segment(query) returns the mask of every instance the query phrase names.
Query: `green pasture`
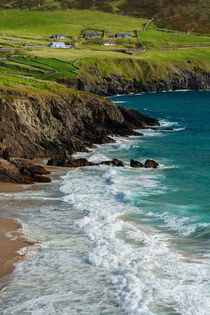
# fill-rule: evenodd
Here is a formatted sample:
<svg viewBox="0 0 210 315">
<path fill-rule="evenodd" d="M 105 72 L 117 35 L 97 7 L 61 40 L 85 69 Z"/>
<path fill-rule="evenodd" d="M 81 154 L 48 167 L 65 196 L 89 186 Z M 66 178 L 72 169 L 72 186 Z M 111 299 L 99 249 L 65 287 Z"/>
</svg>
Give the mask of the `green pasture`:
<svg viewBox="0 0 210 315">
<path fill-rule="evenodd" d="M 131 55 L 126 54 L 118 52 L 110 51 L 103 50 L 103 51 L 98 50 L 78 49 L 73 50 L 59 49 L 59 51 L 56 49 L 45 49 L 35 50 L 31 52 L 33 55 L 44 58 L 57 58 L 59 55 L 59 59 L 65 61 L 70 62 L 78 60 L 89 59 L 134 59 L 149 60 L 153 60 L 157 62 L 167 62 L 179 60 L 181 61 L 196 60 L 203 60 L 210 61 L 210 47 L 202 48 L 198 47 L 198 48 L 187 49 L 173 50 L 161 50 L 147 51 L 143 53 L 136 55 L 131 56 Z"/>
<path fill-rule="evenodd" d="M 76 76 L 75 70 L 76 72 L 77 68 L 71 63 L 52 58 L 41 58 L 30 56 L 25 57 L 19 56 L 14 56 L 16 57 L 11 57 L 4 60 L 0 61 L 0 72 L 7 74 L 19 75 L 20 74 L 28 77 L 32 77 L 41 79 L 45 79 L 54 80 L 61 77 L 70 78 Z"/>
<path fill-rule="evenodd" d="M 196 46 L 210 44 L 210 36 L 201 36 L 193 34 L 180 34 L 163 32 L 153 29 L 149 28 L 139 33 L 139 37 L 145 48 L 149 48 L 172 47 Z"/>
<path fill-rule="evenodd" d="M 24 36 L 31 40 L 38 39 L 61 33 L 70 36 L 79 36 L 82 30 L 89 29 L 104 30 L 109 33 L 120 32 L 130 32 L 136 30 L 141 30 L 147 19 L 120 16 L 112 14 L 95 11 L 85 10 L 48 11 L 22 11 L 12 10 L 8 11 L 4 11 L 0 11 L 0 33 L 14 35 L 22 37 Z"/>
</svg>

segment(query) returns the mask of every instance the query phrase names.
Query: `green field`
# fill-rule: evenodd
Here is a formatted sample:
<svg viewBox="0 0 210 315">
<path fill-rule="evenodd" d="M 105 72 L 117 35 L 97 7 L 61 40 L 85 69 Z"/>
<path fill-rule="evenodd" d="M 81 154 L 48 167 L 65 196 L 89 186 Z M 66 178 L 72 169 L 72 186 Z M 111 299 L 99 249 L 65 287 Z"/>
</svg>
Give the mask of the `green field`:
<svg viewBox="0 0 210 315">
<path fill-rule="evenodd" d="M 22 37 L 26 37 L 33 40 L 34 39 L 46 38 L 52 35 L 61 33 L 70 36 L 79 36 L 82 30 L 89 29 L 104 30 L 111 33 L 118 32 L 127 32 L 135 30 L 141 30 L 146 20 L 138 18 L 126 17 L 116 15 L 107 13 L 92 11 L 71 10 L 65 11 L 49 11 L 43 12 L 21 11 L 11 10 L 13 11 L 0 11 L 0 16 L 1 26 L 0 31 L 1 35 L 13 35 Z"/>
<path fill-rule="evenodd" d="M 180 47 L 206 45 L 210 45 L 210 36 L 201 36 L 193 34 L 181 34 L 162 32 L 155 29 L 153 29 L 149 28 L 144 31 L 140 32 L 139 36 L 141 41 L 143 44 L 144 48 L 150 48 L 171 47 Z"/>
<path fill-rule="evenodd" d="M 191 59 L 194 60 L 205 60 L 210 62 L 210 47 L 202 48 L 196 48 L 188 49 L 168 50 L 164 50 L 158 49 L 154 51 L 147 51 L 143 53 L 136 55 L 132 56 L 130 55 L 112 51 L 104 51 L 80 49 L 76 50 L 63 50 L 65 49 L 59 51 L 59 58 L 62 60 L 72 62 L 72 61 L 90 59 L 120 59 L 149 60 L 159 62 L 182 61 L 187 61 Z M 47 58 L 56 58 L 58 55 L 57 50 L 41 49 L 43 50 L 34 50 L 33 53 L 36 56 Z"/>
<path fill-rule="evenodd" d="M 53 80 L 60 77 L 71 78 L 77 75 L 76 71 L 78 70 L 71 62 L 67 62 L 59 60 L 55 58 L 42 58 L 31 56 L 15 56 L 9 57 L 5 60 L 0 61 L 0 69 L 2 73 L 7 74 L 19 74 L 24 75 L 28 77 L 32 77 L 37 78 L 48 80 L 48 79 Z"/>
</svg>

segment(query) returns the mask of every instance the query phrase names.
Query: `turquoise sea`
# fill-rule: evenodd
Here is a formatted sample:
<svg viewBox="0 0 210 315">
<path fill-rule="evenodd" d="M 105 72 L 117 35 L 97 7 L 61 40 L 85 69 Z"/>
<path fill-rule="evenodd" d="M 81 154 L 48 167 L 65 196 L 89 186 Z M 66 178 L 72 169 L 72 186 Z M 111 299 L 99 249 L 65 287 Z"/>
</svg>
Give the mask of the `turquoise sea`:
<svg viewBox="0 0 210 315">
<path fill-rule="evenodd" d="M 210 315 L 210 91 L 177 91 L 164 93 L 117 96 L 112 99 L 116 104 L 131 108 L 158 119 L 162 125 L 155 130 L 143 130 L 145 137 L 116 138 L 117 143 L 98 146 L 89 153 L 77 154 L 86 157 L 91 161 L 100 161 L 117 157 L 128 164 L 131 158 L 144 162 L 148 157 L 156 160 L 160 165 L 158 169 L 148 169 L 118 168 L 106 166 L 88 167 L 73 170 L 63 169 L 51 184 L 34 185 L 33 190 L 12 194 L 1 194 L 0 209 L 2 215 L 18 218 L 23 224 L 23 230 L 27 237 L 40 243 L 41 251 L 29 251 L 25 260 L 17 264 L 15 271 L 0 294 L 0 315 L 22 315 L 26 314 L 43 315 L 63 314 L 68 315 L 80 314 L 84 315 L 159 314 Z"/>
</svg>

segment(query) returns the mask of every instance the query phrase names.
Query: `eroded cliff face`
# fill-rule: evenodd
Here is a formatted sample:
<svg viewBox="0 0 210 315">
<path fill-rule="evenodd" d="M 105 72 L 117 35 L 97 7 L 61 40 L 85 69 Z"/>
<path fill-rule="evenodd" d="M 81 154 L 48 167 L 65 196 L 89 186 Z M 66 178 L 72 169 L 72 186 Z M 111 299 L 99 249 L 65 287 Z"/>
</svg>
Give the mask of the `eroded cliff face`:
<svg viewBox="0 0 210 315">
<path fill-rule="evenodd" d="M 203 71 L 199 69 L 200 70 L 195 71 L 189 70 L 185 70 L 168 74 L 165 78 L 157 78 L 145 81 L 141 79 L 137 78 L 128 79 L 130 78 L 113 74 L 107 77 L 93 76 L 91 81 L 83 77 L 78 78 L 70 80 L 60 79 L 59 82 L 70 88 L 85 91 L 99 95 L 104 96 L 111 96 L 119 94 L 125 94 L 145 92 L 158 92 L 174 90 L 183 89 L 202 90 L 206 90 L 210 89 L 210 72 Z"/>
<path fill-rule="evenodd" d="M 102 143 L 106 141 L 108 135 L 127 135 L 134 134 L 133 128 L 145 128 L 148 126 L 158 125 L 158 121 L 133 111 L 117 108 L 112 101 L 96 96 L 87 93 L 67 90 L 63 95 L 48 93 L 20 92 L 12 90 L 2 89 L 0 91 L 0 156 L 3 156 L 5 153 L 11 157 L 34 158 L 43 157 L 50 157 L 63 154 L 71 154 L 76 151 L 83 151 L 94 143 Z"/>
</svg>

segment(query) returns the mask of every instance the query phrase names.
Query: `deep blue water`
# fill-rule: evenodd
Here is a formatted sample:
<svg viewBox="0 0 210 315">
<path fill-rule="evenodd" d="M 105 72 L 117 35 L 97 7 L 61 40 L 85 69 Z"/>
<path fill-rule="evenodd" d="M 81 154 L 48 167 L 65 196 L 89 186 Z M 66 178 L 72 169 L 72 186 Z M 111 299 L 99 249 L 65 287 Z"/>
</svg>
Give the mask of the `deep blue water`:
<svg viewBox="0 0 210 315">
<path fill-rule="evenodd" d="M 146 157 L 153 158 L 165 165 L 173 168 L 167 170 L 161 183 L 166 188 L 164 193 L 152 197 L 152 202 L 156 204 L 156 211 L 160 214 L 166 211 L 180 219 L 186 218 L 185 227 L 196 227 L 194 233 L 189 235 L 188 239 L 198 239 L 206 243 L 210 242 L 210 226 L 199 227 L 199 223 L 210 224 L 210 115 L 210 91 L 187 91 L 183 92 L 174 92 L 151 94 L 146 94 L 118 97 L 113 98 L 114 102 L 131 109 L 135 109 L 145 114 L 158 118 L 163 125 L 153 136 L 145 136 L 139 146 L 131 147 L 127 155 L 130 158 L 137 158 L 142 157 L 143 161 Z M 136 197 L 134 201 L 138 206 L 142 205 L 150 211 L 150 206 L 147 206 L 148 198 Z M 172 131 L 164 131 L 168 126 L 175 129 Z M 146 204 L 143 204 L 145 198 Z"/>
<path fill-rule="evenodd" d="M 155 130 L 143 130 L 145 137 L 116 138 L 116 143 L 99 146 L 90 153 L 79 154 L 93 161 L 101 161 L 118 157 L 127 163 L 132 159 L 137 159 L 143 162 L 149 157 L 155 160 L 161 165 L 156 169 L 135 169 L 128 166 L 124 168 L 111 167 L 104 165 L 66 170 L 50 184 L 33 186 L 33 189 L 15 194 L 1 194 L 0 207 L 2 215 L 19 218 L 24 226 L 24 232 L 28 238 L 40 242 L 41 251 L 29 253 L 26 259 L 18 264 L 6 289 L 0 293 L 0 314 L 5 315 L 11 314 L 18 315 L 32 314 L 49 315 L 73 315 L 77 314 L 88 315 L 148 315 L 153 314 L 170 315 L 174 314 L 195 315 L 210 315 L 210 208 L 209 204 L 210 176 L 210 91 L 197 92 L 186 91 L 154 94 L 145 94 L 114 97 L 113 101 L 118 105 L 123 105 L 159 119 L 162 125 Z M 163 130 L 169 127 L 174 130 Z"/>
</svg>

